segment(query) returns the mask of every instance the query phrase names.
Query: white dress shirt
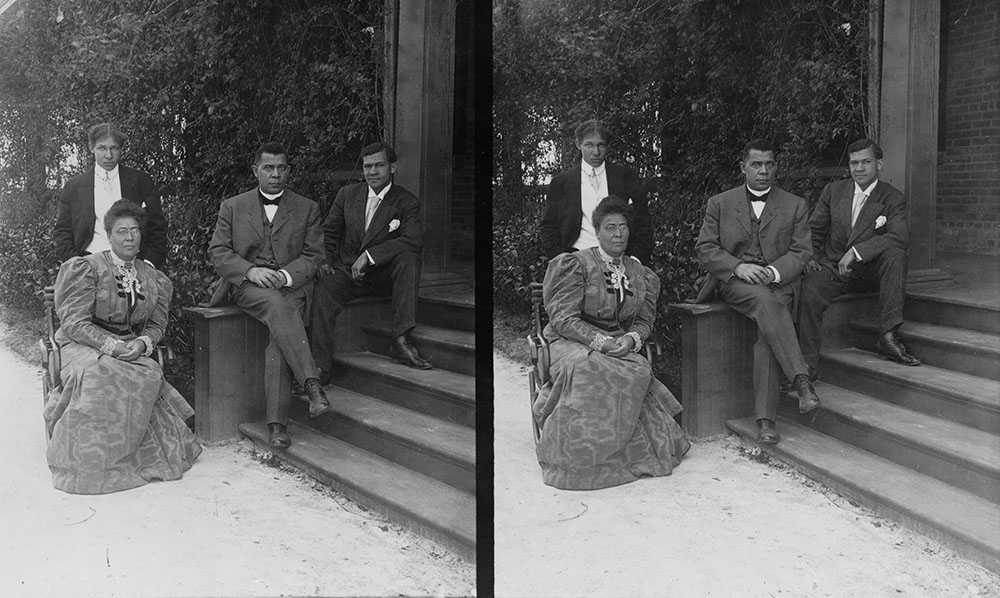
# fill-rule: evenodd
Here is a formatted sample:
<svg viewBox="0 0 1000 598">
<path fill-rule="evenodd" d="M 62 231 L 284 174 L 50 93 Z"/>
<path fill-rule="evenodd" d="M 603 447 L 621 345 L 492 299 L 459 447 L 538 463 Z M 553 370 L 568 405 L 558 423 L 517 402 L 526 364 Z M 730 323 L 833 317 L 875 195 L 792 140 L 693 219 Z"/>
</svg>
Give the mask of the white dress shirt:
<svg viewBox="0 0 1000 598">
<path fill-rule="evenodd" d="M 859 185 L 855 182 L 854 187 L 854 198 L 852 201 L 852 218 L 851 223 L 853 228 L 860 213 L 866 201 L 878 183 L 877 177 L 867 188 L 862 190 Z M 863 258 L 854 246 L 850 247 L 858 261 L 863 261 Z"/>
<path fill-rule="evenodd" d="M 367 232 L 372 219 L 380 204 L 393 185 L 390 181 L 378 194 L 369 186 L 368 200 L 366 204 L 365 221 L 365 232 Z M 374 260 L 370 253 L 366 250 L 364 253 L 371 265 L 375 264 Z"/>
<path fill-rule="evenodd" d="M 90 243 L 84 250 L 89 253 L 94 254 L 111 249 L 110 243 L 104 228 L 104 216 L 112 204 L 122 198 L 121 185 L 118 165 L 109 172 L 95 163 L 94 172 L 94 209 L 95 217 L 93 238 Z"/>
<path fill-rule="evenodd" d="M 609 195 L 606 171 L 606 163 L 602 163 L 599 167 L 595 168 L 581 160 L 581 204 L 582 214 L 580 235 L 571 247 L 582 250 L 597 246 L 599 242 L 592 221 L 593 212 L 602 199 Z"/>
</svg>

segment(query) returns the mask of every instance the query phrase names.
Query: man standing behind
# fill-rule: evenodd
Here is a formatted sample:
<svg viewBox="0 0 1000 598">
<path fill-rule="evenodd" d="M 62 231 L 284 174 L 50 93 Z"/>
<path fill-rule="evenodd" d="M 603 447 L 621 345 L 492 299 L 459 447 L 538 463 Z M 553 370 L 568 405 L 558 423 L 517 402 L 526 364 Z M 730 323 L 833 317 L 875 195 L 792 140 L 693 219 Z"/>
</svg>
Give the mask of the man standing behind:
<svg viewBox="0 0 1000 598">
<path fill-rule="evenodd" d="M 723 300 L 736 311 L 752 319 L 757 324 L 757 340 L 754 346 L 754 375 L 755 415 L 758 427 L 757 441 L 762 444 L 776 444 L 780 438 L 775 426 L 778 394 L 770 390 L 776 387 L 782 371 L 792 381 L 798 395 L 800 413 L 807 413 L 819 407 L 820 401 L 808 378 L 806 365 L 799 347 L 790 310 L 793 303 L 796 284 L 810 254 L 810 237 L 808 225 L 808 208 L 805 200 L 772 185 L 776 172 L 775 150 L 769 142 L 757 139 L 748 143 L 743 151 L 740 165 L 746 184 L 709 198 L 705 218 L 696 243 L 696 254 L 711 274 L 697 300 L 702 302 L 716 290 Z"/>
<path fill-rule="evenodd" d="M 416 325 L 415 316 L 421 269 L 422 238 L 419 202 L 413 194 L 393 182 L 396 165 L 396 155 L 392 147 L 382 141 L 362 148 L 363 169 L 366 182 L 341 188 L 324 221 L 325 259 L 314 294 L 312 318 L 312 349 L 316 362 L 326 375 L 330 372 L 334 348 L 335 320 L 341 309 L 352 299 L 363 296 L 391 296 L 393 337 L 390 347 L 390 358 L 415 369 L 429 369 L 433 366 L 418 354 L 409 334 Z"/>
<path fill-rule="evenodd" d="M 252 168 L 259 184 L 258 188 L 228 199 L 221 204 L 215 231 L 209 245 L 210 260 L 222 279 L 209 304 L 213 306 L 225 303 L 227 298 L 251 316 L 267 325 L 270 337 L 270 351 L 275 345 L 308 396 L 310 417 L 316 417 L 331 409 L 319 380 L 319 373 L 310 351 L 303 319 L 310 290 L 323 255 L 319 208 L 316 203 L 285 188 L 290 168 L 285 150 L 280 143 L 264 143 L 257 150 Z M 270 434 L 269 445 L 274 448 L 285 448 L 292 443 L 286 429 L 292 396 L 276 392 L 278 380 L 266 380 L 267 392 L 266 415 Z"/>
<path fill-rule="evenodd" d="M 824 189 L 810 219 L 814 259 L 809 261 L 806 275 L 802 283 L 802 299 L 799 315 L 799 338 L 806 362 L 814 370 L 817 365 L 821 348 L 821 327 L 823 315 L 831 300 L 850 291 L 879 291 L 879 336 L 875 349 L 888 358 L 906 366 L 917 366 L 921 361 L 907 353 L 895 332 L 903 322 L 903 308 L 907 270 L 907 249 L 909 236 L 905 195 L 892 186 L 879 180 L 883 154 L 880 146 L 870 139 L 862 139 L 848 146 L 851 179 L 829 183 Z"/>
<path fill-rule="evenodd" d="M 561 253 L 585 249 L 599 245 L 592 223 L 592 212 L 599 202 L 609 195 L 618 196 L 633 206 L 633 225 L 626 254 L 636 258 L 649 267 L 653 248 L 653 229 L 646 195 L 642 190 L 638 175 L 630 169 L 606 161 L 612 137 L 609 128 L 601 121 L 591 120 L 578 125 L 575 132 L 575 143 L 581 154 L 581 165 L 555 176 L 549 184 L 545 209 L 540 225 L 541 247 L 548 260 Z"/>
<path fill-rule="evenodd" d="M 166 240 L 167 224 L 162 213 L 159 194 L 151 178 L 145 173 L 119 164 L 126 138 L 123 133 L 109 123 L 100 123 L 88 130 L 88 145 L 95 158 L 94 167 L 68 180 L 61 193 L 57 220 L 52 234 L 58 260 L 64 261 L 72 257 L 97 253 L 111 248 L 103 224 L 104 215 L 114 202 L 124 199 L 143 207 L 147 217 L 146 229 L 142 231 L 141 245 L 138 257 L 159 269 L 163 268 L 167 254 Z"/>
</svg>

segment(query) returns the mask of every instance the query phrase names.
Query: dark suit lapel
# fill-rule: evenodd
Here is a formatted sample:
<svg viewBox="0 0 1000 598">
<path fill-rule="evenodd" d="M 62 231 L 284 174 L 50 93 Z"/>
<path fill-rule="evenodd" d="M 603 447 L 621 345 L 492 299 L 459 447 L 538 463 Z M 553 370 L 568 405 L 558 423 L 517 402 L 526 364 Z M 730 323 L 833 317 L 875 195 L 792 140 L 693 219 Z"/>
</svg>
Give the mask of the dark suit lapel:
<svg viewBox="0 0 1000 598">
<path fill-rule="evenodd" d="M 740 190 L 736 196 L 730 198 L 731 207 L 736 219 L 745 230 L 748 236 L 752 237 L 752 226 L 749 211 L 750 210 L 749 203 L 746 198 L 746 188 L 744 185 Z"/>
<path fill-rule="evenodd" d="M 138 202 L 140 201 L 137 195 L 137 180 L 132 171 L 123 166 L 119 166 L 119 180 L 122 199 L 127 199 L 133 202 Z"/>
<path fill-rule="evenodd" d="M 258 196 L 259 190 L 253 190 L 243 203 L 243 212 L 242 216 L 248 223 L 251 229 L 255 231 L 259 238 L 264 239 L 263 221 L 264 215 L 262 206 Z"/>
<path fill-rule="evenodd" d="M 94 182 L 96 165 L 88 170 L 84 181 L 80 187 L 80 200 L 77 204 L 79 208 L 80 221 L 88 230 L 93 231 L 96 217 L 95 212 Z"/>
<path fill-rule="evenodd" d="M 578 232 L 581 228 L 583 216 L 582 207 L 581 186 L 583 182 L 583 173 L 579 165 L 576 170 L 575 183 L 569 190 L 568 200 L 570 204 L 567 211 L 570 217 L 567 222 L 566 229 L 577 232 L 577 235 L 572 237 L 572 243 L 578 238 Z"/>
</svg>

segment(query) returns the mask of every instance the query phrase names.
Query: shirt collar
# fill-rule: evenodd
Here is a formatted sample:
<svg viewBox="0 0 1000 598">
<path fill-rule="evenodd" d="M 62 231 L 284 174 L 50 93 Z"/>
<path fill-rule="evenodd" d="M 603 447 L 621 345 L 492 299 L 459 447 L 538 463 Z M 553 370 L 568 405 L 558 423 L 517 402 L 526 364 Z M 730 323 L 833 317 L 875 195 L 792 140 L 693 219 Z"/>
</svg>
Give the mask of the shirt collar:
<svg viewBox="0 0 1000 598">
<path fill-rule="evenodd" d="M 596 168 L 591 166 L 587 163 L 585 161 L 581 161 L 581 171 L 587 176 L 601 176 L 605 174 L 606 170 L 606 161 Z"/>
<path fill-rule="evenodd" d="M 757 197 L 761 197 L 769 193 L 771 189 L 769 186 L 766 190 L 760 191 L 754 190 L 747 185 L 746 188 L 748 192 Z"/>
<path fill-rule="evenodd" d="M 377 197 L 381 200 L 385 198 L 386 195 L 392 186 L 392 182 L 390 182 L 377 194 L 369 185 L 369 191 L 368 196 L 369 198 L 373 197 Z"/>
<path fill-rule="evenodd" d="M 875 187 L 879 183 L 877 178 L 865 189 L 861 189 L 855 181 L 854 186 L 854 194 L 863 193 L 866 197 L 870 196 Z"/>
<path fill-rule="evenodd" d="M 99 179 L 104 180 L 105 176 L 110 179 L 116 178 L 119 173 L 119 166 L 117 165 L 109 171 L 107 171 L 100 166 L 95 164 L 95 177 Z"/>
<path fill-rule="evenodd" d="M 258 186 L 258 191 L 260 195 L 270 200 L 273 200 L 282 196 L 283 194 L 283 190 L 276 194 L 272 194 L 266 193 Z"/>
</svg>

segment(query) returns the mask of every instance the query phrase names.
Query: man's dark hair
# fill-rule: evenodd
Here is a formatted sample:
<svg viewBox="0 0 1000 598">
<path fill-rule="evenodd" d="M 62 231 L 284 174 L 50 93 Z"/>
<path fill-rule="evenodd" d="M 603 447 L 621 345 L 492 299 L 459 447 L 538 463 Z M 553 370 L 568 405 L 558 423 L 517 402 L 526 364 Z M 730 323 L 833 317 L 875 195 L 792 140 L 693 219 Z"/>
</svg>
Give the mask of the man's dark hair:
<svg viewBox="0 0 1000 598">
<path fill-rule="evenodd" d="M 610 130 L 604 122 L 594 119 L 583 122 L 576 127 L 574 136 L 576 144 L 580 144 L 586 136 L 597 133 L 609 146 L 612 140 L 612 135 Z"/>
<path fill-rule="evenodd" d="M 99 140 L 104 138 L 109 137 L 120 147 L 124 146 L 126 139 L 125 135 L 114 125 L 105 122 L 94 125 L 88 131 L 88 147 L 93 149 Z"/>
<path fill-rule="evenodd" d="M 868 138 L 864 138 L 851 143 L 848 147 L 848 154 L 863 151 L 870 148 L 876 160 L 884 158 L 882 149 L 875 141 Z"/>
<path fill-rule="evenodd" d="M 121 199 L 112 204 L 104 216 L 103 223 L 106 233 L 110 236 L 114 223 L 122 218 L 130 217 L 135 219 L 139 225 L 141 230 L 145 232 L 147 219 L 146 214 L 143 208 L 137 204 L 126 199 Z"/>
<path fill-rule="evenodd" d="M 383 141 L 380 141 L 369 144 L 362 148 L 361 152 L 362 158 L 376 154 L 380 152 L 385 152 L 386 158 L 390 164 L 396 163 L 397 159 L 395 151 L 390 145 Z"/>
<path fill-rule="evenodd" d="M 263 154 L 267 153 L 276 156 L 281 155 L 288 156 L 283 144 L 276 142 L 265 142 L 260 145 L 255 153 L 254 164 L 259 164 Z"/>
<path fill-rule="evenodd" d="M 599 202 L 592 214 L 592 221 L 595 231 L 599 229 L 605 218 L 610 215 L 617 214 L 624 216 L 627 224 L 631 226 L 633 212 L 632 207 L 625 200 L 614 195 L 609 195 Z"/>
<path fill-rule="evenodd" d="M 767 140 L 758 138 L 752 140 L 745 145 L 742 152 L 742 161 L 745 162 L 748 158 L 751 151 L 755 150 L 763 152 L 770 152 L 776 156 L 777 152 L 775 148 L 771 142 Z"/>
</svg>

